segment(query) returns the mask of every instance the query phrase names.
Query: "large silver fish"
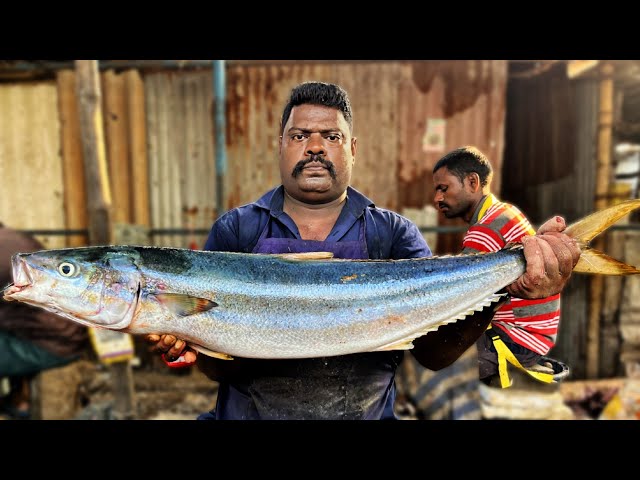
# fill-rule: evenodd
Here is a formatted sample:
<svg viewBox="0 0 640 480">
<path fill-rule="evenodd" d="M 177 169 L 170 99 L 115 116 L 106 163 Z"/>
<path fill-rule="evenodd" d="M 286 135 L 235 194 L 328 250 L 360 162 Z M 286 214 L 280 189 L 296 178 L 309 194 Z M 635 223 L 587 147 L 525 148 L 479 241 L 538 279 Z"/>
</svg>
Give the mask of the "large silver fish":
<svg viewBox="0 0 640 480">
<path fill-rule="evenodd" d="M 413 340 L 444 325 L 455 322 L 500 300 L 506 295 L 502 290 L 525 272 L 525 262 L 521 243 L 493 253 L 446 256 L 401 260 L 340 260 L 323 253 L 270 255 L 198 251 L 185 249 L 139 246 L 98 246 L 20 253 L 13 256 L 13 284 L 5 288 L 4 297 L 40 307 L 81 324 L 136 334 L 172 334 L 187 341 L 191 347 L 206 354 L 222 358 L 240 357 L 273 359 L 319 357 L 364 352 L 411 348 Z M 588 242 L 614 222 L 640 205 L 640 200 L 633 200 L 593 214 L 567 228 L 566 232 L 582 245 L 582 256 L 574 271 L 619 275 L 636 274 L 640 271 L 588 247 Z"/>
</svg>

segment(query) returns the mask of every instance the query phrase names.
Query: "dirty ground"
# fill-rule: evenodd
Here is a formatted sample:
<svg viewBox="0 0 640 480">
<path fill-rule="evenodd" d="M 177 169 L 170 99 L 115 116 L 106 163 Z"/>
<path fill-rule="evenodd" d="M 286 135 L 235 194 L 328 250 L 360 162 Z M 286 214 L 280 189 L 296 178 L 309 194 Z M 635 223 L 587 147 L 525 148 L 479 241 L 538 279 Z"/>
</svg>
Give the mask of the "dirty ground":
<svg viewBox="0 0 640 480">
<path fill-rule="evenodd" d="M 39 408 L 34 408 L 33 415 L 35 419 L 55 420 L 86 419 L 115 419 L 117 414 L 113 411 L 114 399 L 110 369 L 102 364 L 87 360 L 80 360 L 69 365 L 43 372 L 32 383 L 34 394 L 34 402 Z M 212 409 L 215 404 L 218 384 L 208 379 L 195 366 L 177 370 L 157 365 L 153 367 L 138 368 L 132 367 L 132 373 L 134 389 L 134 405 L 133 420 L 194 420 L 199 414 Z"/>
<path fill-rule="evenodd" d="M 118 419 L 113 409 L 114 399 L 110 368 L 91 360 L 81 360 L 72 364 L 41 373 L 33 385 L 37 392 L 36 398 L 40 407 L 34 417 L 49 420 L 81 420 Z M 210 380 L 195 367 L 180 369 L 170 369 L 158 362 L 140 367 L 132 367 L 135 411 L 132 420 L 194 420 L 199 414 L 211 410 L 215 404 L 218 384 Z M 557 395 L 561 395 L 569 413 L 561 416 L 533 417 L 529 416 L 524 418 L 575 419 L 579 420 L 600 419 L 640 419 L 640 379 L 617 378 L 611 380 L 563 382 Z M 400 404 L 398 413 L 401 419 L 413 421 L 417 418 Z M 506 398 L 519 392 L 502 392 L 501 398 Z M 512 418 L 519 418 L 524 410 L 519 408 L 518 415 L 510 414 Z M 529 398 L 526 403 L 546 400 Z M 522 407 L 523 401 L 514 402 Z M 492 402 L 493 406 L 500 406 L 498 402 Z"/>
</svg>

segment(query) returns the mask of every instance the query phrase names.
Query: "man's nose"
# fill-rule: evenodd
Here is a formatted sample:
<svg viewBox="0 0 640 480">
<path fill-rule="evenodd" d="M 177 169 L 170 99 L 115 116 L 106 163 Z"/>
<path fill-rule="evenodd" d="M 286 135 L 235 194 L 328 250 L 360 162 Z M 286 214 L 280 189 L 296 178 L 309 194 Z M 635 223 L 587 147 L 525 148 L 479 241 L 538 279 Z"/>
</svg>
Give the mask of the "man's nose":
<svg viewBox="0 0 640 480">
<path fill-rule="evenodd" d="M 316 155 L 321 154 L 325 154 L 324 139 L 321 134 L 317 133 L 312 133 L 309 137 L 307 144 L 306 153 L 308 154 L 312 154 Z"/>
<path fill-rule="evenodd" d="M 434 203 L 436 203 L 440 202 L 444 200 L 444 195 L 441 193 L 443 192 L 436 191 L 434 195 Z"/>
</svg>

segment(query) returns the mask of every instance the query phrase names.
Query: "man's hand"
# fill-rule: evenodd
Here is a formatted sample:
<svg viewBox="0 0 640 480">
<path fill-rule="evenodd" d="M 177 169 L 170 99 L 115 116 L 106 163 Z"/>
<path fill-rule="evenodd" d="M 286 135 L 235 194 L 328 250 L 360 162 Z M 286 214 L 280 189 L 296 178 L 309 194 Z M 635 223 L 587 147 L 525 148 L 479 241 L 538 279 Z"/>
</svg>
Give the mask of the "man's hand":
<svg viewBox="0 0 640 480">
<path fill-rule="evenodd" d="M 513 283 L 506 287 L 507 292 L 515 297 L 531 299 L 544 298 L 558 293 L 563 289 L 570 277 L 573 269 L 579 260 L 581 252 L 575 240 L 562 232 L 566 227 L 565 220 L 561 217 L 557 216 L 546 221 L 538 230 L 535 236 L 527 236 L 522 239 L 526 264 L 526 272 Z"/>
<path fill-rule="evenodd" d="M 166 335 L 150 334 L 145 336 L 145 341 L 152 345 L 149 351 L 156 352 L 163 352 L 167 361 L 172 362 L 178 359 L 182 355 L 184 355 L 184 361 L 189 364 L 195 363 L 197 356 L 197 352 L 189 347 L 184 340 L 178 339 L 172 335 Z"/>
</svg>

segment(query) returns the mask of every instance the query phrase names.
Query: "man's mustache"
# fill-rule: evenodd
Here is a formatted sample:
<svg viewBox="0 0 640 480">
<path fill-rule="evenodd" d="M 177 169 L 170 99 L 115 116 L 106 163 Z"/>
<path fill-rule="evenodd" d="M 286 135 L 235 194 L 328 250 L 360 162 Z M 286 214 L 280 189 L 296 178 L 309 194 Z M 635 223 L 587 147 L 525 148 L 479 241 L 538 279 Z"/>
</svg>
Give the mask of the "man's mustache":
<svg viewBox="0 0 640 480">
<path fill-rule="evenodd" d="M 335 179 L 336 177 L 336 173 L 334 165 L 331 161 L 327 160 L 323 155 L 310 155 L 310 156 L 298 162 L 294 168 L 292 172 L 292 177 L 296 177 L 301 173 L 305 166 L 312 162 L 317 162 L 323 165 L 328 171 L 331 177 Z"/>
</svg>

